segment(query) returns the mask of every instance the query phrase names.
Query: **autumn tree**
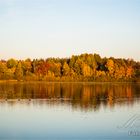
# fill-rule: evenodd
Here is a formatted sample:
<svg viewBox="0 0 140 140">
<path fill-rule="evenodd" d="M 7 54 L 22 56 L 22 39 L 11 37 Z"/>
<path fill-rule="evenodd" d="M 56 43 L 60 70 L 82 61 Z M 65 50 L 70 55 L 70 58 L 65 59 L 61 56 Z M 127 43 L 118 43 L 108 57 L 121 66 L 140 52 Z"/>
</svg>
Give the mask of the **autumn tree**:
<svg viewBox="0 0 140 140">
<path fill-rule="evenodd" d="M 15 73 L 15 78 L 18 80 L 22 80 L 23 78 L 23 71 L 21 61 L 19 61 L 16 68 Z"/>
<path fill-rule="evenodd" d="M 11 68 L 10 69 L 14 67 L 16 67 L 17 63 L 17 60 L 16 60 L 12 58 L 8 60 L 7 63 L 7 68 Z"/>
<path fill-rule="evenodd" d="M 84 63 L 82 65 L 82 73 L 84 77 L 87 76 L 92 76 L 93 71 L 92 70 L 90 66 Z"/>
<path fill-rule="evenodd" d="M 26 75 L 30 73 L 32 68 L 32 62 L 29 58 L 24 61 L 22 61 L 22 65 L 23 71 L 25 74 Z"/>
<path fill-rule="evenodd" d="M 8 69 L 6 65 L 6 62 L 4 62 L 0 61 L 0 79 L 7 79 L 7 75 L 6 77 L 7 74 L 7 71 Z"/>
<path fill-rule="evenodd" d="M 74 68 L 73 68 L 77 75 L 82 75 L 82 60 L 78 58 L 75 63 L 74 66 Z"/>
<path fill-rule="evenodd" d="M 108 59 L 106 64 L 107 70 L 108 68 L 109 75 L 113 77 L 115 69 L 114 65 L 115 65 L 113 60 L 112 59 Z"/>
<path fill-rule="evenodd" d="M 70 74 L 70 67 L 69 66 L 65 61 L 62 68 L 63 76 L 69 76 Z"/>
</svg>

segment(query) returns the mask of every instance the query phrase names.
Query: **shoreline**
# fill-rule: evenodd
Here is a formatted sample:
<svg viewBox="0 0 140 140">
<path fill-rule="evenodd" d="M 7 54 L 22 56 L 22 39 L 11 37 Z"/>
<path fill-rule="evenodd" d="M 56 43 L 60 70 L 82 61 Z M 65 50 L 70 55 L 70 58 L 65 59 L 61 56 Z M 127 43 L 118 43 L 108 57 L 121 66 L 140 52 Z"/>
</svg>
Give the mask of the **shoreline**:
<svg viewBox="0 0 140 140">
<path fill-rule="evenodd" d="M 106 84 L 117 83 L 115 84 L 120 83 L 120 84 L 122 83 L 126 84 L 124 83 L 129 84 L 140 84 L 139 80 L 138 82 L 136 81 L 42 81 L 36 80 L 32 81 L 31 79 L 31 81 L 21 80 L 20 81 L 16 80 L 0 80 L 0 83 L 13 83 L 11 82 L 20 83 L 82 83 L 97 84 Z"/>
</svg>

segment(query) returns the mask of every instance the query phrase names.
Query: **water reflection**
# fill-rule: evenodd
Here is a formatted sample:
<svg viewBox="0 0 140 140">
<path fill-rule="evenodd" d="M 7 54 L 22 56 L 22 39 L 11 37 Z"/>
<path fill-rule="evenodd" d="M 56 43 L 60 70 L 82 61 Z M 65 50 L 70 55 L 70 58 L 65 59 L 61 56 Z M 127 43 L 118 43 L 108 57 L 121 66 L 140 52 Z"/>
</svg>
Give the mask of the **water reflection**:
<svg viewBox="0 0 140 140">
<path fill-rule="evenodd" d="M 114 83 L 112 84 L 106 83 L 107 84 L 97 83 L 57 83 L 35 82 L 32 82 L 28 83 L 1 83 L 0 86 L 0 98 L 1 104 L 6 101 L 8 104 L 13 105 L 17 103 L 18 102 L 26 102 L 27 104 L 32 101 L 37 104 L 44 104 L 55 105 L 59 104 L 70 105 L 75 109 L 90 110 L 99 110 L 102 104 L 104 107 L 108 106 L 113 107 L 116 105 L 122 105 L 126 104 L 129 105 L 133 105 L 134 102 L 138 102 L 139 100 L 140 94 L 140 85 L 138 84 L 126 84 L 120 83 L 116 84 Z"/>
</svg>

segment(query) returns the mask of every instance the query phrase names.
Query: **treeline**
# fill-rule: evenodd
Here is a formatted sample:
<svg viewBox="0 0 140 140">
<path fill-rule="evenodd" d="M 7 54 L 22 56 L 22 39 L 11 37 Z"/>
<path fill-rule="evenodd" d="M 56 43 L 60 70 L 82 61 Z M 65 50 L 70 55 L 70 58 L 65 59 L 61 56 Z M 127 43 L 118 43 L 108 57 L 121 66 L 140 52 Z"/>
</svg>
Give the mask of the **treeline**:
<svg viewBox="0 0 140 140">
<path fill-rule="evenodd" d="M 10 59 L 6 61 L 1 59 L 0 64 L 0 80 L 13 80 L 34 81 L 38 80 L 43 81 L 137 81 L 135 82 L 140 81 L 140 62 L 137 62 L 131 59 L 116 59 L 112 57 L 108 58 L 101 58 L 100 55 L 96 54 L 83 54 L 79 55 L 74 55 L 70 58 L 54 58 L 40 59 L 36 59 L 30 60 L 32 59 L 20 60 Z"/>
</svg>

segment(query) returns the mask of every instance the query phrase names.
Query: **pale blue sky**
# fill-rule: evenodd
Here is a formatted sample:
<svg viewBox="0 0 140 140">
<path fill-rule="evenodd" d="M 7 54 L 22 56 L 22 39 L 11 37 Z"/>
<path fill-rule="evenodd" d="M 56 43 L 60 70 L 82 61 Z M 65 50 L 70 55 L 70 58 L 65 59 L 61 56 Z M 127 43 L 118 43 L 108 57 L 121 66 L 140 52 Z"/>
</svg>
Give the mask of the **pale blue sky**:
<svg viewBox="0 0 140 140">
<path fill-rule="evenodd" d="M 102 56 L 111 57 L 109 56 L 128 58 L 132 58 L 136 60 L 140 60 L 140 0 L 0 0 L 0 59 L 8 59 L 13 57 L 18 59 L 33 58 L 45 58 L 53 56 L 54 57 L 68 57 L 73 54 L 90 53 L 98 53 Z"/>
</svg>

